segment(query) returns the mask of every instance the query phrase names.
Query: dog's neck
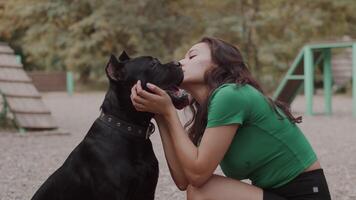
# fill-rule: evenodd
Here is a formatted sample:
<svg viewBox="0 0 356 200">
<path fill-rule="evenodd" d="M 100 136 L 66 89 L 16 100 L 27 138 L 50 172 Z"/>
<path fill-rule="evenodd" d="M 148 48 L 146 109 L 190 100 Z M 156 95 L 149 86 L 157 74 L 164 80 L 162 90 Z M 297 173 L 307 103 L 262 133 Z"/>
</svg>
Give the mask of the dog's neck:
<svg viewBox="0 0 356 200">
<path fill-rule="evenodd" d="M 151 119 L 152 119 L 153 115 L 152 113 L 144 112 L 140 112 L 135 109 L 131 101 L 130 96 L 130 92 L 126 91 L 125 89 L 121 90 L 119 94 L 116 94 L 112 88 L 109 88 L 108 92 L 106 93 L 105 98 L 101 107 L 102 111 L 106 114 L 108 115 L 112 115 L 124 121 L 138 125 L 146 127 L 148 126 Z"/>
</svg>

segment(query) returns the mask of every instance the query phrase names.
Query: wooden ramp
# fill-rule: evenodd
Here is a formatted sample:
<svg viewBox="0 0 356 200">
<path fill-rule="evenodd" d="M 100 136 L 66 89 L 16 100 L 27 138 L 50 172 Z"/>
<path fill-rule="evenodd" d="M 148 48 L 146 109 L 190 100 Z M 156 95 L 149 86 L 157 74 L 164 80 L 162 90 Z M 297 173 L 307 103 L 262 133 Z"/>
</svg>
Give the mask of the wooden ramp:
<svg viewBox="0 0 356 200">
<path fill-rule="evenodd" d="M 325 106 L 325 114 L 332 114 L 331 96 L 332 98 L 332 85 L 344 85 L 352 79 L 353 108 L 353 114 L 356 118 L 356 41 L 349 41 L 347 42 L 329 42 L 309 44 L 305 45 L 300 51 L 298 55 L 292 64 L 273 95 L 273 99 L 282 101 L 290 105 L 296 96 L 303 87 L 304 85 L 304 94 L 306 98 L 306 115 L 313 115 L 313 102 L 315 75 L 315 68 L 321 65 L 323 77 L 323 83 Z M 333 60 L 331 49 L 351 48 L 346 55 L 337 55 Z"/>
<path fill-rule="evenodd" d="M 13 116 L 16 124 L 20 129 L 35 130 L 43 130 L 56 129 L 57 127 L 49 109 L 44 104 L 38 91 L 33 85 L 32 81 L 26 73 L 14 54 L 14 52 L 6 43 L 0 43 L 0 91 L 4 97 L 5 102 Z"/>
<path fill-rule="evenodd" d="M 289 72 L 287 73 L 288 75 L 289 76 L 284 79 L 283 87 L 279 88 L 278 94 L 275 94 L 274 99 L 281 101 L 290 105 L 295 98 L 298 93 L 302 88 L 304 81 L 304 63 L 302 60 L 304 59 L 303 50 L 301 50 L 298 55 L 291 67 Z M 317 64 L 317 62 L 320 62 L 321 56 L 321 52 L 317 51 L 313 52 L 314 53 L 312 54 L 315 59 L 314 64 Z"/>
</svg>

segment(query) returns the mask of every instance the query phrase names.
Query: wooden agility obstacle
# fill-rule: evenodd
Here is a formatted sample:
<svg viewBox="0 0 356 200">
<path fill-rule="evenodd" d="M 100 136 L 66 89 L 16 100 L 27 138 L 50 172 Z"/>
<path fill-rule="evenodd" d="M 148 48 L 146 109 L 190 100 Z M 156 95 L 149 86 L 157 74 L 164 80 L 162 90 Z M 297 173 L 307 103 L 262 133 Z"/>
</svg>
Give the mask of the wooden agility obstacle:
<svg viewBox="0 0 356 200">
<path fill-rule="evenodd" d="M 2 102 L 3 105 L 0 111 L 0 119 L 5 118 L 10 112 L 13 117 L 13 119 L 20 132 L 23 132 L 27 130 L 50 130 L 58 128 L 49 110 L 44 103 L 40 94 L 23 68 L 23 67 L 17 56 L 15 55 L 13 50 L 5 43 L 0 43 L 0 94 L 3 99 Z"/>
<path fill-rule="evenodd" d="M 306 45 L 302 48 L 276 90 L 273 96 L 273 99 L 282 101 L 290 105 L 296 96 L 304 86 L 304 92 L 306 99 L 306 115 L 313 115 L 313 105 L 314 85 L 315 67 L 321 63 L 323 67 L 323 78 L 325 109 L 325 114 L 332 114 L 332 95 L 333 73 L 332 66 L 332 59 L 331 50 L 339 48 L 351 48 L 352 52 L 350 57 L 351 61 L 351 66 L 350 74 L 347 76 L 352 78 L 352 93 L 353 97 L 352 106 L 353 116 L 356 117 L 356 44 L 355 40 L 350 42 L 334 42 L 311 44 Z M 335 68 L 337 66 L 334 61 Z"/>
</svg>

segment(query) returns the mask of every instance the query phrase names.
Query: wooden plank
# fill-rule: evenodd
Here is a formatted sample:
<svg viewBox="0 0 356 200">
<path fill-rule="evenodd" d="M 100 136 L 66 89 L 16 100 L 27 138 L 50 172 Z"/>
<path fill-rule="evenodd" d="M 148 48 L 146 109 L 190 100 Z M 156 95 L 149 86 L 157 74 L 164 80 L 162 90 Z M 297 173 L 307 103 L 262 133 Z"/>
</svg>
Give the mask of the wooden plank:
<svg viewBox="0 0 356 200">
<path fill-rule="evenodd" d="M 50 111 L 45 105 L 41 99 L 31 98 L 22 98 L 10 97 L 6 97 L 6 99 L 11 110 L 15 113 L 23 113 L 46 114 L 50 114 Z"/>
<path fill-rule="evenodd" d="M 280 97 L 282 92 L 285 88 L 285 84 L 286 85 L 288 81 L 288 77 L 294 74 L 294 75 L 298 75 L 300 74 L 295 74 L 295 71 L 297 71 L 301 61 L 303 59 L 304 49 L 303 47 L 299 52 L 295 59 L 293 61 L 286 74 L 283 78 L 281 82 L 278 86 L 276 90 L 273 95 L 273 100 L 277 100 L 284 101 L 283 97 Z"/>
<path fill-rule="evenodd" d="M 34 84 L 39 91 L 66 91 L 67 87 L 66 84 L 67 80 L 66 79 L 67 73 L 65 72 L 29 72 L 28 74 L 32 80 Z"/>
<path fill-rule="evenodd" d="M 341 87 L 348 83 L 352 78 L 352 59 L 351 50 L 346 50 L 342 52 L 339 52 L 341 53 L 335 55 L 332 61 L 332 75 L 334 83 L 336 86 Z"/>
<path fill-rule="evenodd" d="M 30 83 L 26 83 L 8 82 L 0 82 L 0 90 L 7 96 L 12 97 L 16 96 L 19 97 L 40 97 L 40 95 L 36 88 L 31 84 Z"/>
<path fill-rule="evenodd" d="M 7 44 L 3 43 L 1 43 L 0 46 L 0 54 L 13 54 L 14 52 Z"/>
<path fill-rule="evenodd" d="M 0 68 L 0 81 L 15 82 L 31 82 L 31 80 L 28 76 L 23 69 L 17 68 Z"/>
<path fill-rule="evenodd" d="M 352 61 L 351 60 L 347 60 L 343 59 L 334 58 L 334 61 L 331 63 L 335 65 L 346 66 L 344 65 L 349 66 L 350 69 L 352 65 Z"/>
<path fill-rule="evenodd" d="M 22 67 L 22 64 L 19 64 L 16 58 L 16 55 L 10 54 L 0 54 L 0 67 L 16 67 L 14 68 Z"/>
<path fill-rule="evenodd" d="M 26 114 L 14 113 L 15 118 L 18 125 L 23 128 L 30 129 L 53 129 L 58 128 L 53 118 L 48 114 Z"/>
<path fill-rule="evenodd" d="M 351 80 L 351 76 L 352 70 L 341 70 L 339 71 L 340 70 L 336 71 L 333 72 L 334 76 L 342 76 L 349 77 Z"/>
<path fill-rule="evenodd" d="M 281 93 L 277 98 L 277 100 L 281 101 L 290 105 L 293 100 L 295 96 L 295 94 L 298 90 L 300 86 L 304 81 L 300 80 L 289 80 L 286 85 L 283 89 Z"/>
</svg>

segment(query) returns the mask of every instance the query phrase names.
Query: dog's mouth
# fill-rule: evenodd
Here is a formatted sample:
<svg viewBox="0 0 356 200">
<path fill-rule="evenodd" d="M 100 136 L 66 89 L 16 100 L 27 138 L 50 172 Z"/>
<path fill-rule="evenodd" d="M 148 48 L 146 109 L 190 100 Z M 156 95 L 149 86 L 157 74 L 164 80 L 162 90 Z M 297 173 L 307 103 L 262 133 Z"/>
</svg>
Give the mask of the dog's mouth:
<svg viewBox="0 0 356 200">
<path fill-rule="evenodd" d="M 172 62 L 165 65 L 170 65 L 168 66 L 164 66 L 170 68 L 170 70 L 175 70 L 170 72 L 171 75 L 174 74 L 174 76 L 172 76 L 167 80 L 163 82 L 169 82 L 168 86 L 163 89 L 167 92 L 171 99 L 176 109 L 182 109 L 188 105 L 189 105 L 189 97 L 188 93 L 184 90 L 179 88 L 178 86 L 183 82 L 184 76 L 183 71 L 180 66 L 180 63 L 176 62 Z"/>
<path fill-rule="evenodd" d="M 171 86 L 165 90 L 168 94 L 172 100 L 173 104 L 174 104 L 175 108 L 180 110 L 189 105 L 189 98 L 188 94 L 185 90 L 181 89 L 176 86 Z"/>
</svg>

